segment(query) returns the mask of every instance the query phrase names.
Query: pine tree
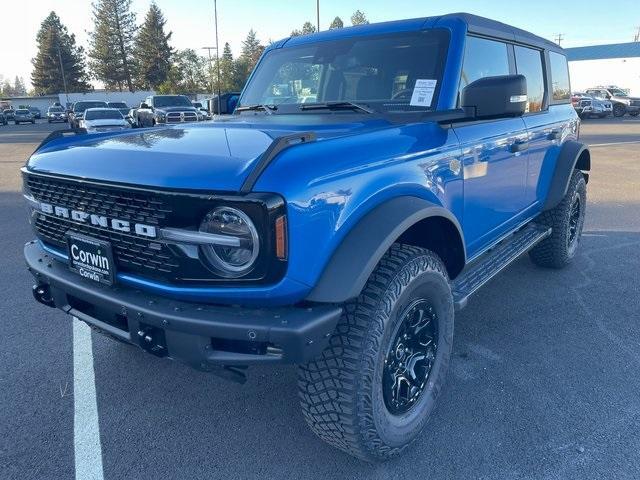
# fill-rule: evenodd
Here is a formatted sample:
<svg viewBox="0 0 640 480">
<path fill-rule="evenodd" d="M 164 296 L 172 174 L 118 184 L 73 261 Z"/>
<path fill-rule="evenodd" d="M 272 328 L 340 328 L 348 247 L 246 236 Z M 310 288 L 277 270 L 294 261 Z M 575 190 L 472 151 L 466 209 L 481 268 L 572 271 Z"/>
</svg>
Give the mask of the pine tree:
<svg viewBox="0 0 640 480">
<path fill-rule="evenodd" d="M 144 89 L 155 89 L 167 79 L 171 65 L 171 56 L 173 52 L 168 43 L 173 32 L 165 33 L 164 28 L 166 21 L 160 8 L 152 2 L 136 38 L 136 46 L 134 50 L 134 54 L 136 61 L 136 85 Z"/>
<path fill-rule="evenodd" d="M 241 54 L 235 63 L 236 79 L 235 86 L 241 89 L 244 85 L 250 74 L 263 52 L 265 47 L 258 41 L 255 30 L 251 29 L 246 38 L 242 43 L 242 47 Z"/>
<path fill-rule="evenodd" d="M 77 47 L 74 35 L 69 33 L 56 13 L 52 11 L 42 23 L 36 38 L 38 50 L 36 56 L 32 60 L 33 70 L 31 76 L 31 82 L 36 94 L 47 94 L 64 92 L 63 72 L 69 92 L 85 92 L 91 89 L 85 68 L 83 47 Z"/>
<path fill-rule="evenodd" d="M 236 79 L 235 64 L 229 43 L 225 43 L 222 55 L 219 60 L 220 84 L 220 90 L 224 93 L 234 91 Z"/>
<path fill-rule="evenodd" d="M 329 26 L 329 29 L 335 29 L 342 28 L 344 27 L 344 23 L 340 17 L 338 16 L 336 16 Z"/>
<path fill-rule="evenodd" d="M 261 44 L 257 38 L 256 33 L 252 28 L 248 34 L 246 38 L 242 43 L 241 57 L 244 57 L 247 61 L 251 71 L 259 59 L 263 52 L 265 47 Z"/>
<path fill-rule="evenodd" d="M 27 93 L 25 85 L 23 79 L 20 77 L 16 76 L 15 78 L 14 85 L 14 95 L 19 96 L 23 96 Z"/>
<path fill-rule="evenodd" d="M 90 48 L 89 53 L 91 69 L 95 78 L 103 82 L 108 89 L 118 88 L 121 92 L 125 84 L 129 91 L 134 91 L 132 76 L 134 70 L 133 59 L 133 49 L 134 37 L 136 32 L 135 13 L 131 11 L 131 0 L 98 0 L 92 4 L 94 29 L 89 35 Z"/>
<path fill-rule="evenodd" d="M 303 35 L 314 33 L 316 32 L 316 27 L 310 22 L 308 21 L 303 24 L 301 30 L 295 29 L 291 32 L 291 36 L 293 37 Z"/>
<path fill-rule="evenodd" d="M 369 22 L 365 15 L 362 11 L 358 10 L 356 10 L 351 17 L 351 21 L 352 25 L 356 26 L 357 25 L 369 24 Z"/>
</svg>

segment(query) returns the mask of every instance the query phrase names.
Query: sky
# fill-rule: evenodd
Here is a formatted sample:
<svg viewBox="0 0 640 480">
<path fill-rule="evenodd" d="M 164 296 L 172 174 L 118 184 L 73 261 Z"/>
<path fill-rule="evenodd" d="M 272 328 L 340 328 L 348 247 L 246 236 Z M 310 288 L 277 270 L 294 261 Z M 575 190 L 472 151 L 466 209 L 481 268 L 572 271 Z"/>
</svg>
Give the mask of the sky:
<svg viewBox="0 0 640 480">
<path fill-rule="evenodd" d="M 563 34 L 562 46 L 567 47 L 632 41 L 640 22 L 640 11 L 637 0 L 606 0 L 606 8 L 589 8 L 590 0 L 450 0 L 446 1 L 424 0 L 320 0 L 320 27 L 325 30 L 335 16 L 340 16 L 347 26 L 351 15 L 356 9 L 361 9 L 372 23 L 400 19 L 421 17 L 463 11 L 480 15 L 511 24 L 552 40 L 559 34 Z M 87 33 L 92 27 L 90 0 L 3 0 L 0 9 L 3 38 L 0 42 L 0 74 L 13 80 L 17 74 L 30 86 L 31 60 L 36 54 L 35 38 L 41 22 L 51 10 L 55 10 L 70 32 L 75 34 L 78 43 L 87 48 Z M 263 43 L 287 37 L 293 29 L 300 28 L 305 21 L 316 23 L 316 0 L 217 0 L 220 48 L 229 41 L 235 56 L 239 53 L 242 41 L 251 27 Z M 171 44 L 175 48 L 199 48 L 215 45 L 215 31 L 213 21 L 213 0 L 155 0 L 167 19 L 167 28 L 173 32 Z M 138 23 L 142 22 L 151 0 L 133 0 L 133 9 L 137 14 Z"/>
</svg>

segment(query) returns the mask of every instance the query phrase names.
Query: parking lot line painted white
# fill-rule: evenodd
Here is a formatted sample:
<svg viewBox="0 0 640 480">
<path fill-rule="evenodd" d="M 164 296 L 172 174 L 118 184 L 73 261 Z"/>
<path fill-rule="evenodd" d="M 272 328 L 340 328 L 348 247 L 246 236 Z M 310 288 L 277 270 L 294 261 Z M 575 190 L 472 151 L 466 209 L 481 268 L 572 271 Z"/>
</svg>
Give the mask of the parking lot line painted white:
<svg viewBox="0 0 640 480">
<path fill-rule="evenodd" d="M 640 143 L 640 139 L 639 141 L 631 141 L 615 142 L 596 144 L 590 144 L 589 147 L 597 147 L 612 146 L 619 145 L 636 144 Z"/>
<path fill-rule="evenodd" d="M 94 366 L 92 348 L 91 330 L 89 326 L 74 317 L 73 322 L 73 352 L 74 374 L 74 438 L 75 476 L 76 480 L 103 480 L 102 454 L 100 438 L 96 395 Z"/>
</svg>

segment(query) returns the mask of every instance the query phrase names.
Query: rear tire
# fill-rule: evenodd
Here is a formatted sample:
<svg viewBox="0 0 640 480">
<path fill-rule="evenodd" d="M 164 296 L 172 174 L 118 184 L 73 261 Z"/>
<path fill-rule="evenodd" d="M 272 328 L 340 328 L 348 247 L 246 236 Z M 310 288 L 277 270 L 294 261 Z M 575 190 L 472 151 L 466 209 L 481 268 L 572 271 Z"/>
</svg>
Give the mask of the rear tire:
<svg viewBox="0 0 640 480">
<path fill-rule="evenodd" d="M 586 183 L 583 173 L 574 169 L 565 197 L 555 208 L 544 212 L 537 218 L 536 223 L 552 228 L 552 234 L 537 245 L 529 252 L 531 260 L 539 266 L 550 268 L 562 268 L 571 262 L 576 254 L 581 238 L 586 209 Z"/>
<path fill-rule="evenodd" d="M 399 455 L 415 440 L 427 422 L 443 384 L 449 363 L 453 337 L 454 313 L 451 290 L 445 266 L 439 257 L 429 250 L 406 245 L 394 244 L 381 260 L 357 299 L 347 304 L 328 346 L 319 358 L 299 367 L 298 384 L 300 401 L 305 419 L 313 432 L 324 441 L 352 455 L 368 461 L 380 461 Z"/>
</svg>

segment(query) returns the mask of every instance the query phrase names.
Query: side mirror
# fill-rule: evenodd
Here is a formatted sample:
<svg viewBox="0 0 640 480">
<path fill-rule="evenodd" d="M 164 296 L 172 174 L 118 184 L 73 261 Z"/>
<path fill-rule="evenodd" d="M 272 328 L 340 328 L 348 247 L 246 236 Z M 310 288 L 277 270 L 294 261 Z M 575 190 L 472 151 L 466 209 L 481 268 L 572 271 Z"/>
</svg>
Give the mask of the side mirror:
<svg viewBox="0 0 640 480">
<path fill-rule="evenodd" d="M 143 109 L 147 109 L 150 107 L 145 103 L 143 102 L 141 103 L 139 108 Z"/>
<path fill-rule="evenodd" d="M 474 109 L 476 118 L 516 117 L 524 115 L 527 105 L 527 93 L 526 78 L 522 75 L 505 75 L 481 78 L 471 83 L 464 88 L 461 94 L 461 107 L 467 109 Z"/>
</svg>

